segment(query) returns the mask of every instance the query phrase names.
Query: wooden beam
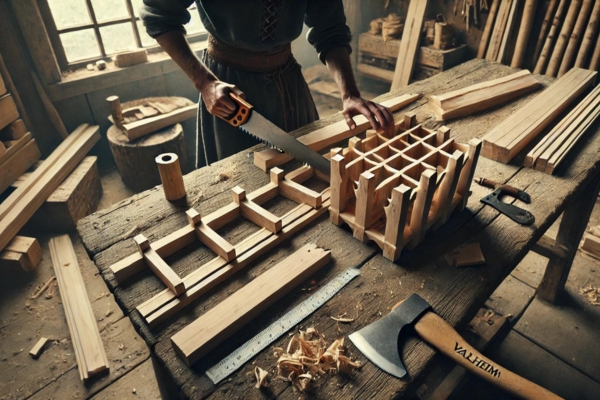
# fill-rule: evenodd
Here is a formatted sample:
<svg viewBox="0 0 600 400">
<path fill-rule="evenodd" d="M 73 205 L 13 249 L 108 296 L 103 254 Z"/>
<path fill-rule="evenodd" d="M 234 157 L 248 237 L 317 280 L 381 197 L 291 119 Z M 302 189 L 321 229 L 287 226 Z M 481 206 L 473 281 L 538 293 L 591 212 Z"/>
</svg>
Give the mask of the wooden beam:
<svg viewBox="0 0 600 400">
<path fill-rule="evenodd" d="M 80 270 L 76 254 L 68 234 L 52 238 L 49 243 L 52 260 L 69 329 L 76 357 L 81 380 L 87 379 L 93 375 L 109 371 L 109 365 L 92 308 Z"/>
<path fill-rule="evenodd" d="M 123 124 L 123 131 L 130 141 L 137 139 L 158 130 L 177 123 L 197 116 L 198 110 L 198 104 L 194 104 L 186 107 L 179 108 L 171 112 L 153 117 L 142 119 L 131 123 Z"/>
<path fill-rule="evenodd" d="M 341 141 L 362 133 L 371 126 L 367 118 L 361 114 L 353 118 L 356 125 L 355 129 L 350 129 L 345 120 L 342 120 L 314 131 L 298 138 L 301 143 L 316 151 L 319 151 L 329 147 Z M 284 164 L 294 158 L 285 153 L 281 153 L 274 149 L 270 149 L 254 153 L 254 165 L 266 172 L 273 167 Z M 413 102 L 422 95 L 411 93 L 401 95 L 392 99 L 379 103 L 394 112 Z"/>
<path fill-rule="evenodd" d="M 6 246 L 49 196 L 83 159 L 87 153 L 99 139 L 98 126 L 85 127 L 81 135 L 76 137 L 72 146 L 49 168 L 38 168 L 46 172 L 35 181 L 35 183 L 24 185 L 13 192 L 0 206 L 3 211 L 0 218 L 0 251 Z M 38 171 L 36 169 L 32 176 Z"/>
<path fill-rule="evenodd" d="M 410 82 L 415 64 L 420 43 L 421 33 L 425 17 L 428 0 L 412 0 L 409 5 L 405 21 L 405 23 L 395 68 L 394 76 L 391 87 L 391 92 L 406 87 Z"/>
<path fill-rule="evenodd" d="M 181 279 L 165 261 L 160 257 L 152 247 L 146 237 L 142 234 L 138 234 L 133 238 L 137 246 L 140 253 L 144 258 L 150 268 L 161 281 L 177 296 L 179 296 L 185 292 L 185 287 L 183 282 Z"/>
<path fill-rule="evenodd" d="M 331 260 L 331 251 L 320 249 L 314 244 L 307 244 L 256 278 L 200 317 L 178 332 L 170 339 L 175 350 L 190 367 L 213 349 L 255 318 L 281 298 L 325 265 Z"/>
<path fill-rule="evenodd" d="M 42 256 L 42 249 L 37 239 L 29 237 L 19 236 L 15 236 L 0 254 L 0 265 L 8 267 L 18 266 L 29 272 L 34 271 L 40 263 Z"/>
<path fill-rule="evenodd" d="M 189 222 L 192 227 L 194 227 L 198 239 L 210 249 L 228 262 L 232 260 L 236 257 L 236 252 L 234 247 L 226 240 L 202 221 L 200 214 L 194 209 L 189 209 L 186 213 Z"/>
<path fill-rule="evenodd" d="M 282 227 L 282 219 L 274 215 L 254 202 L 246 198 L 245 190 L 237 186 L 231 190 L 234 202 L 240 206 L 240 214 L 257 225 L 268 230 L 273 233 L 276 233 L 280 231 Z"/>
</svg>

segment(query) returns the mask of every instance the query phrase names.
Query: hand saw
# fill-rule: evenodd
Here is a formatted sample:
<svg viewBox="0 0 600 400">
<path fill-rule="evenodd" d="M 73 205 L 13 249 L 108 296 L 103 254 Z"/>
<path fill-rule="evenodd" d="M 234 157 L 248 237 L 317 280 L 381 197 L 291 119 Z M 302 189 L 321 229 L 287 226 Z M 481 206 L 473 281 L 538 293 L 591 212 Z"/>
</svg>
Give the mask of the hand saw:
<svg viewBox="0 0 600 400">
<path fill-rule="evenodd" d="M 325 158 L 321 155 L 308 147 L 275 125 L 263 116 L 254 110 L 252 105 L 231 92 L 230 96 L 237 106 L 236 111 L 228 119 L 219 117 L 231 125 L 239 128 L 269 145 L 277 148 L 306 163 L 312 167 L 330 176 L 330 161 Z"/>
</svg>

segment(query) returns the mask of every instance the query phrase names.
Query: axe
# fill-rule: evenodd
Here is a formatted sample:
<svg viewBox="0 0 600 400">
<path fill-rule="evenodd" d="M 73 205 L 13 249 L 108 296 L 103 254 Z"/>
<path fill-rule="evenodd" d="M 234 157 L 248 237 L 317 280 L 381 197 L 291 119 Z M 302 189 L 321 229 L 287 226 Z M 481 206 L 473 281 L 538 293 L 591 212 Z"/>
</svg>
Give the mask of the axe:
<svg viewBox="0 0 600 400">
<path fill-rule="evenodd" d="M 400 334 L 412 326 L 422 339 L 472 373 L 520 398 L 531 399 L 561 399 L 547 390 L 509 371 L 484 356 L 472 347 L 443 319 L 431 311 L 431 306 L 417 294 L 413 294 L 407 299 L 399 304 L 385 317 L 350 335 L 350 339 L 359 350 L 372 362 L 386 372 L 396 377 L 401 378 L 406 375 L 406 370 L 403 365 L 400 357 L 398 343 Z"/>
</svg>

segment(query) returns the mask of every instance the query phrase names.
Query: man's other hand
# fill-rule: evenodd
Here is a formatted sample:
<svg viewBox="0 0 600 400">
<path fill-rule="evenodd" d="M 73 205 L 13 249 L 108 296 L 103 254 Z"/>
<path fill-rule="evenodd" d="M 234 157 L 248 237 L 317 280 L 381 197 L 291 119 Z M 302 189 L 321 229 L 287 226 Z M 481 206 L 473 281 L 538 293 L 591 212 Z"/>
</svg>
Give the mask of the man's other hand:
<svg viewBox="0 0 600 400">
<path fill-rule="evenodd" d="M 342 112 L 350 129 L 354 129 L 357 126 L 353 119 L 354 116 L 362 114 L 368 119 L 373 129 L 380 131 L 389 129 L 394 126 L 394 120 L 391 111 L 387 108 L 377 103 L 355 96 L 349 96 L 343 100 L 343 110 Z"/>
</svg>

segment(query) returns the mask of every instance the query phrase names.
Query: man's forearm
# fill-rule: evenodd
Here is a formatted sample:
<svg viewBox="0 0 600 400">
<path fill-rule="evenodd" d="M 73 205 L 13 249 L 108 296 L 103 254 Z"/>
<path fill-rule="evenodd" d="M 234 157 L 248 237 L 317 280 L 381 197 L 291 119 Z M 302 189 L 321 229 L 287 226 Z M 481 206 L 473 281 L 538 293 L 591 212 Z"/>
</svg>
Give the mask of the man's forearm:
<svg viewBox="0 0 600 400">
<path fill-rule="evenodd" d="M 210 81 L 217 81 L 216 77 L 211 71 L 206 68 L 191 49 L 183 33 L 179 31 L 170 31 L 155 38 L 160 45 L 187 75 L 194 84 L 197 89 L 201 92 L 202 85 Z"/>
<path fill-rule="evenodd" d="M 347 48 L 343 47 L 338 47 L 328 51 L 326 58 L 326 64 L 336 83 L 341 93 L 342 99 L 345 99 L 349 97 L 360 97 L 360 93 L 357 87 L 354 77 Z"/>
</svg>

